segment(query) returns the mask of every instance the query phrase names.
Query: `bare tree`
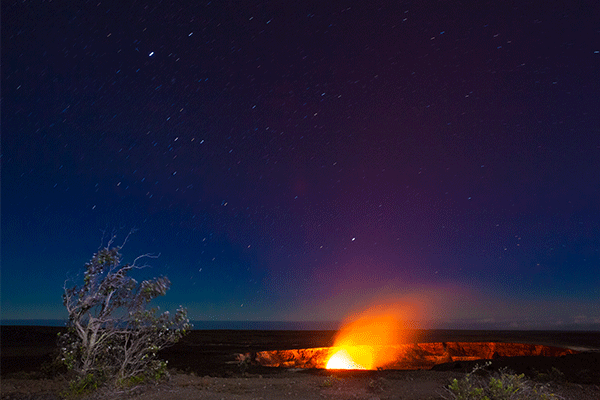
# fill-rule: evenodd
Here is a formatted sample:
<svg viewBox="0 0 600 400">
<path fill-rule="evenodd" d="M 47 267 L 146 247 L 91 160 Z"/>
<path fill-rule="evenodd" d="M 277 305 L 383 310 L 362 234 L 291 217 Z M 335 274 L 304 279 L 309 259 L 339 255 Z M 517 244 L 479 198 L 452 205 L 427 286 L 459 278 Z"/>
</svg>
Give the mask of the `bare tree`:
<svg viewBox="0 0 600 400">
<path fill-rule="evenodd" d="M 142 268 L 136 264 L 144 257 L 155 257 L 147 254 L 139 257 L 131 264 L 121 265 L 122 256 L 119 252 L 122 246 L 113 246 L 114 236 L 106 246 L 100 249 L 86 265 L 83 286 L 64 287 L 63 302 L 69 314 L 68 332 L 59 338 L 61 360 L 83 379 L 99 382 L 109 381 L 116 385 L 125 383 L 129 380 L 157 379 L 166 373 L 166 362 L 155 359 L 159 350 L 176 342 L 191 328 L 186 310 L 180 307 L 172 319 L 167 311 L 157 316 L 157 308 L 147 309 L 148 303 L 153 299 L 166 293 L 170 285 L 169 279 L 165 277 L 156 278 L 139 283 L 128 275 L 132 270 Z"/>
</svg>

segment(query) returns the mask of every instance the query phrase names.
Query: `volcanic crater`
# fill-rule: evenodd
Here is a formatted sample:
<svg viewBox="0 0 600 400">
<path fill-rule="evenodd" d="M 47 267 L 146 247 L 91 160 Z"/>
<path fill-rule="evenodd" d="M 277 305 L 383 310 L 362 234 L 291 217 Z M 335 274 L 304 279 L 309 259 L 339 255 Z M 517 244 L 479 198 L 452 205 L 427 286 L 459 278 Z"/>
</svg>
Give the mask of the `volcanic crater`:
<svg viewBox="0 0 600 400">
<path fill-rule="evenodd" d="M 490 342 L 434 342 L 432 343 L 418 343 L 378 346 L 327 347 L 251 352 L 237 355 L 239 361 L 267 367 L 336 369 L 384 369 L 407 370 L 430 369 L 436 365 L 459 361 L 489 360 L 504 357 L 527 356 L 537 356 L 558 357 L 579 352 L 575 350 L 537 344 Z M 383 365 L 375 367 L 366 366 L 361 360 L 378 353 L 394 354 L 393 359 Z M 341 351 L 345 353 L 341 363 L 333 363 L 329 361 Z"/>
</svg>

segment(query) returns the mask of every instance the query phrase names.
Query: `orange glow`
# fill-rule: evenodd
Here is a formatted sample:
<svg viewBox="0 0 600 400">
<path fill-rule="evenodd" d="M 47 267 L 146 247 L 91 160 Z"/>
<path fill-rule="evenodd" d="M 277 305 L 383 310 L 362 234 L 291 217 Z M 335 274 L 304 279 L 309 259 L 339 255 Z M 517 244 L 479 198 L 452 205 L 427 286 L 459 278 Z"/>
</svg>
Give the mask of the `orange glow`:
<svg viewBox="0 0 600 400">
<path fill-rule="evenodd" d="M 407 338 L 401 322 L 401 317 L 406 318 L 406 307 L 395 306 L 378 306 L 372 307 L 346 322 L 336 336 L 334 344 L 334 353 L 327 362 L 326 369 L 373 369 L 382 368 L 395 361 L 398 355 L 391 346 L 403 343 Z"/>
<path fill-rule="evenodd" d="M 353 351 L 357 348 L 348 347 L 350 348 L 343 348 L 339 350 L 331 357 L 327 363 L 326 368 L 329 369 L 358 369 L 362 370 L 367 369 L 371 369 L 364 366 L 365 361 L 370 361 L 370 353 L 361 354 L 360 352 Z M 370 368 L 370 362 L 366 365 Z M 365 355 L 368 357 L 360 357 Z"/>
</svg>

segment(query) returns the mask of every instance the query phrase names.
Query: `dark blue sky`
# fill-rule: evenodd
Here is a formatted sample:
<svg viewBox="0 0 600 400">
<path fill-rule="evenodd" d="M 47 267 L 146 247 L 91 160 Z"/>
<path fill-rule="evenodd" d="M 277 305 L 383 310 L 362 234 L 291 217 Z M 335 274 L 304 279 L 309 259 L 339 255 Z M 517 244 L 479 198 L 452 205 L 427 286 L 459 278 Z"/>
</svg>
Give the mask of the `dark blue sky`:
<svg viewBox="0 0 600 400">
<path fill-rule="evenodd" d="M 74 3 L 2 1 L 2 318 L 65 318 L 61 297 L 64 279 L 75 278 L 101 243 L 102 231 L 116 231 L 122 240 L 131 228 L 139 229 L 123 249 L 126 261 L 146 252 L 160 253 L 139 276 L 167 275 L 174 285 L 160 305 L 172 309 L 183 303 L 195 320 L 338 320 L 349 311 L 382 299 L 416 299 L 424 304 L 418 316 L 430 326 L 457 326 L 462 321 L 486 327 L 555 327 L 600 325 L 600 9 L 594 1 L 530 2 L 377 1 L 274 1 L 111 1 Z"/>
</svg>

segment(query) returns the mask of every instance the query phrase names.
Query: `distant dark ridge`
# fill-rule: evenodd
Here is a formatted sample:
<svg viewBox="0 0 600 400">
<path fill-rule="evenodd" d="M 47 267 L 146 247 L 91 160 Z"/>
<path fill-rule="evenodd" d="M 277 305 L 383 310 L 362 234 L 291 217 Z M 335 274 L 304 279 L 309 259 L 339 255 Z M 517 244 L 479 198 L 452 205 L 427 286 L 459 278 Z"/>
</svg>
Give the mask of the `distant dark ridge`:
<svg viewBox="0 0 600 400">
<path fill-rule="evenodd" d="M 488 331 L 585 331 L 596 332 L 600 331 L 600 323 L 571 323 L 567 324 L 549 323 L 536 323 L 529 321 L 519 323 L 499 322 L 494 323 L 465 320 L 455 320 L 444 322 L 416 322 L 407 325 L 429 330 L 465 330 Z M 191 321 L 194 330 L 292 330 L 299 331 L 322 330 L 338 330 L 341 326 L 341 322 L 335 321 L 209 321 L 197 321 Z M 1 319 L 0 326 L 32 326 L 65 327 L 67 320 L 53 319 Z"/>
<path fill-rule="evenodd" d="M 191 321 L 194 330 L 218 330 L 222 329 L 241 330 L 294 330 L 298 331 L 307 330 L 336 330 L 340 327 L 340 323 L 335 321 Z"/>
<path fill-rule="evenodd" d="M 53 319 L 0 319 L 0 325 L 5 326 L 37 326 L 58 327 L 62 327 L 66 326 L 67 320 Z"/>
<path fill-rule="evenodd" d="M 194 330 L 336 330 L 340 326 L 339 322 L 329 321 L 299 321 L 295 322 L 291 321 L 191 321 Z M 67 320 L 51 319 L 4 319 L 0 321 L 0 325 L 7 326 L 33 326 L 62 327 L 66 326 Z"/>
</svg>

